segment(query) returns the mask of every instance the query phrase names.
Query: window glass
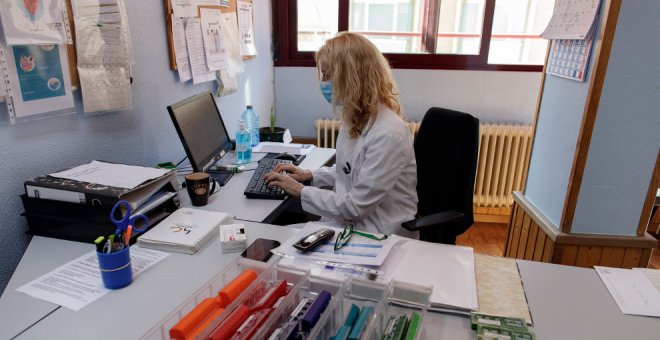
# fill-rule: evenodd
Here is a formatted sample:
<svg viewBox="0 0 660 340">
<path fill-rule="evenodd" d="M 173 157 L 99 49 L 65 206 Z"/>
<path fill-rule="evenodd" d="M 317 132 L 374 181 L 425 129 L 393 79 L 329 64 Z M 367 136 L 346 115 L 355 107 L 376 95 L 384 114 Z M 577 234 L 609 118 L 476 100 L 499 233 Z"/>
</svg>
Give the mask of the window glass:
<svg viewBox="0 0 660 340">
<path fill-rule="evenodd" d="M 533 64 L 542 65 L 544 61 L 548 42 L 539 36 L 549 21 L 554 7 L 554 0 L 497 0 L 495 9 L 488 61 L 489 64 Z"/>
<path fill-rule="evenodd" d="M 442 0 L 440 3 L 440 9 L 438 27 L 438 35 L 436 47 L 436 53 L 441 54 L 460 54 L 475 55 L 479 54 L 480 48 L 485 5 L 485 0 Z"/>
<path fill-rule="evenodd" d="M 421 53 L 421 22 L 424 0 L 351 0 L 349 4 L 349 31 L 361 32 L 368 38 L 384 53 Z"/>
<path fill-rule="evenodd" d="M 324 44 L 325 40 L 334 36 L 338 31 L 338 1 L 334 0 L 303 0 L 297 2 L 297 26 L 298 30 L 297 35 L 298 51 L 316 51 Z"/>
</svg>

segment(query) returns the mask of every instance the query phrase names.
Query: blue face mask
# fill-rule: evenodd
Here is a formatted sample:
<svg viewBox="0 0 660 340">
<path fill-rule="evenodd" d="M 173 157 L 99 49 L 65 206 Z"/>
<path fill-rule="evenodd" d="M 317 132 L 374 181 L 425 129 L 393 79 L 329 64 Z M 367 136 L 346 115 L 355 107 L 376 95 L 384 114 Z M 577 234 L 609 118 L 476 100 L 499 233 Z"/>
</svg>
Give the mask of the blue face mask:
<svg viewBox="0 0 660 340">
<path fill-rule="evenodd" d="M 320 89 L 323 95 L 327 101 L 328 103 L 332 103 L 332 96 L 333 88 L 332 81 L 330 80 L 328 81 L 321 81 L 320 84 Z"/>
</svg>

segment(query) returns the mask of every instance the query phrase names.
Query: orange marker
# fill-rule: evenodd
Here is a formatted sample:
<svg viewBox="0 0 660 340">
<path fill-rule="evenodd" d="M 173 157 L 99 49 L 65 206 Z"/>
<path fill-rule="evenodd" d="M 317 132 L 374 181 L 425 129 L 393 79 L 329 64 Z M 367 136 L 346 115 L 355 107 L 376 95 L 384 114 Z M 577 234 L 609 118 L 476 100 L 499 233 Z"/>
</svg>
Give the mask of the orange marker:
<svg viewBox="0 0 660 340">
<path fill-rule="evenodd" d="M 129 244 L 129 242 L 132 231 L 133 226 L 132 225 L 128 225 L 126 232 L 126 237 L 124 238 L 125 246 L 128 246 Z"/>
<path fill-rule="evenodd" d="M 212 313 L 218 308 L 220 307 L 217 302 L 212 298 L 206 298 L 193 309 L 173 327 L 169 330 L 170 337 L 174 339 L 184 339 L 201 323 Z"/>
<path fill-rule="evenodd" d="M 205 330 L 206 330 L 213 321 L 218 318 L 220 314 L 224 311 L 224 308 L 220 307 L 214 312 L 200 325 L 191 333 L 186 337 L 186 340 L 191 340 L 195 339 Z"/>
<path fill-rule="evenodd" d="M 256 280 L 257 276 L 256 272 L 250 269 L 247 269 L 244 271 L 222 289 L 220 290 L 216 300 L 220 305 L 222 307 L 226 307 L 233 301 L 237 298 L 239 294 L 243 292 L 252 282 Z"/>
<path fill-rule="evenodd" d="M 230 339 L 238 329 L 245 321 L 250 315 L 250 309 L 244 305 L 240 305 L 227 319 L 222 325 L 211 334 L 210 339 L 215 340 L 221 340 Z"/>
</svg>

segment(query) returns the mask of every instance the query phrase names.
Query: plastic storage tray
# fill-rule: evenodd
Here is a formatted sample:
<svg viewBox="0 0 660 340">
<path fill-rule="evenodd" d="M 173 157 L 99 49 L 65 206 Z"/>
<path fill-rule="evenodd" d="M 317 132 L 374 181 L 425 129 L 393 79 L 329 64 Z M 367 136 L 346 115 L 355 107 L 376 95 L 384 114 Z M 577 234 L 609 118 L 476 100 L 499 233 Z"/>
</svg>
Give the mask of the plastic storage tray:
<svg viewBox="0 0 660 340">
<path fill-rule="evenodd" d="M 199 289 L 164 318 L 144 335 L 140 338 L 146 340 L 165 340 L 170 339 L 169 330 L 180 320 L 185 316 L 198 304 L 202 301 L 207 298 L 216 296 L 221 289 L 245 270 L 252 269 L 260 276 L 274 265 L 242 258 L 238 258 L 210 280 L 209 282 Z M 247 293 L 259 280 L 258 277 L 236 300 L 241 300 Z M 233 303 L 228 306 L 225 312 L 232 307 Z"/>
</svg>

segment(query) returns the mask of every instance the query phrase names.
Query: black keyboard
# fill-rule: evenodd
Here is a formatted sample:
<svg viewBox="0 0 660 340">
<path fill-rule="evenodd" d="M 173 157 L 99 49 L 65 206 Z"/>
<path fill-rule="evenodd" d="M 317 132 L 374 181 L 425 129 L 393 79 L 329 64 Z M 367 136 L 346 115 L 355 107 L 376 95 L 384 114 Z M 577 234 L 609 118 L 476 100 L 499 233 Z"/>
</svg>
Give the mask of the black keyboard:
<svg viewBox="0 0 660 340">
<path fill-rule="evenodd" d="M 268 158 L 265 158 L 260 161 L 258 166 L 255 170 L 250 181 L 245 190 L 244 195 L 248 198 L 273 199 L 283 199 L 286 197 L 286 193 L 281 188 L 274 186 L 269 188 L 262 177 L 271 171 L 278 164 L 292 163 L 293 161 Z"/>
</svg>

